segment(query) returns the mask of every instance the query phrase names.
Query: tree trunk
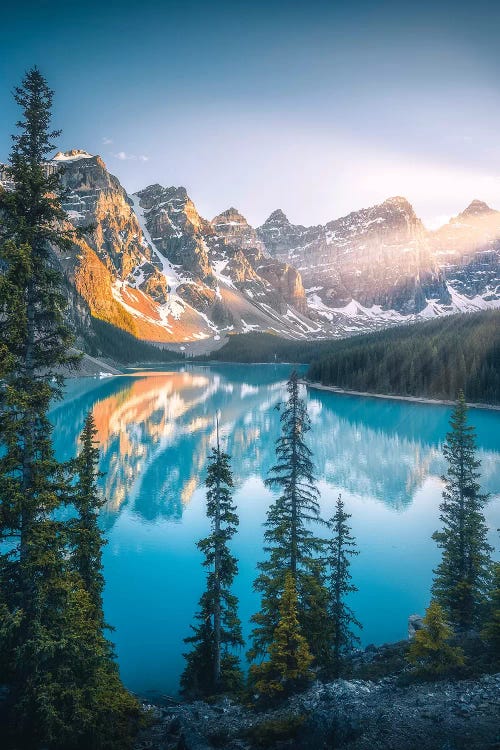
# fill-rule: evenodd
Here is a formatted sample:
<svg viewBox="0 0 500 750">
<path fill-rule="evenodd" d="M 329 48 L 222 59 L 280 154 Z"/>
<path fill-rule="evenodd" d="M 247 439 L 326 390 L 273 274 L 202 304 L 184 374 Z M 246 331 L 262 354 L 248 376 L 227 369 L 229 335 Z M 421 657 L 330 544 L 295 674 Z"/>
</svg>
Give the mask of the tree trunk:
<svg viewBox="0 0 500 750">
<path fill-rule="evenodd" d="M 215 526 L 215 534 L 214 575 L 215 584 L 214 607 L 214 686 L 216 690 L 220 680 L 221 666 L 221 596 L 220 573 L 220 479 L 218 476 L 216 487 L 216 503 Z M 218 445 L 218 456 L 220 459 L 220 449 Z"/>
<path fill-rule="evenodd" d="M 293 424 L 292 447 L 292 476 L 291 489 L 292 497 L 291 542 L 291 547 L 290 566 L 292 575 L 296 584 L 297 564 L 297 499 L 296 494 L 297 472 L 297 385 L 295 381 L 293 396 Z"/>
<path fill-rule="evenodd" d="M 26 416 L 22 438 L 22 488 L 23 498 L 20 511 L 20 552 L 21 586 L 23 601 L 21 607 L 26 610 L 30 599 L 29 591 L 30 587 L 25 567 L 29 554 L 29 538 L 33 520 L 32 496 L 33 490 L 33 473 L 32 468 L 34 456 L 33 436 L 34 428 L 32 411 L 30 406 L 30 412 Z M 33 350 L 35 338 L 35 318 L 33 281 L 28 281 L 26 296 L 26 312 L 27 316 L 26 339 L 24 362 L 24 371 L 23 375 L 26 381 L 33 385 L 34 375 Z"/>
</svg>

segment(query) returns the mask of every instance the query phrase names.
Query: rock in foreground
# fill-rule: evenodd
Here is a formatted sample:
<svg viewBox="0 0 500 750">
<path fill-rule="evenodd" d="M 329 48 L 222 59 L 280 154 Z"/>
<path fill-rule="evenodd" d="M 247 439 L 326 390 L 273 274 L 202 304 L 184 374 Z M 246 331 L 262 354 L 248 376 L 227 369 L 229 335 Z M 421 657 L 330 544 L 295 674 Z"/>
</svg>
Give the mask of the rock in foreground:
<svg viewBox="0 0 500 750">
<path fill-rule="evenodd" d="M 500 673 L 473 680 L 414 684 L 402 687 L 393 676 L 376 682 L 357 680 L 340 680 L 327 684 L 315 683 L 306 692 L 292 697 L 279 709 L 259 713 L 225 700 L 210 705 L 202 702 L 155 708 L 156 722 L 138 741 L 137 750 L 209 750 L 213 748 L 226 748 L 230 750 L 252 750 L 256 748 L 289 748 L 293 750 L 332 750 L 337 747 L 352 750 L 493 750 L 500 748 Z"/>
</svg>

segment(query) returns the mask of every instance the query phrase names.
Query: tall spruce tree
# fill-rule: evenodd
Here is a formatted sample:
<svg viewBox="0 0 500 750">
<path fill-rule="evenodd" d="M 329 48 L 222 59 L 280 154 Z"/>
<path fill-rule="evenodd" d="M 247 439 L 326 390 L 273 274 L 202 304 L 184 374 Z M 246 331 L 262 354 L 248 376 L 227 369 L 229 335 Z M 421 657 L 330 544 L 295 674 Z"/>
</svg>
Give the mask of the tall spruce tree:
<svg viewBox="0 0 500 750">
<path fill-rule="evenodd" d="M 33 68 L 15 91 L 15 98 L 23 113 L 14 142 L 9 170 L 15 189 L 0 193 L 0 265 L 2 272 L 0 303 L 0 348 L 8 353 L 0 396 L 0 470 L 1 532 L 10 552 L 2 558 L 1 582 L 8 595 L 7 607 L 16 624 L 10 659 L 13 700 L 18 707 L 25 706 L 26 711 L 19 719 L 19 728 L 29 734 L 41 718 L 36 689 L 51 678 L 46 669 L 46 652 L 52 648 L 55 653 L 60 637 L 54 615 L 64 609 L 65 587 L 62 583 L 65 550 L 62 524 L 54 519 L 53 512 L 65 499 L 66 485 L 60 465 L 54 458 L 47 412 L 51 399 L 59 394 L 61 382 L 56 368 L 71 361 L 67 353 L 71 337 L 63 319 L 64 299 L 60 290 L 60 278 L 51 261 L 51 247 L 66 248 L 70 239 L 58 230 L 57 223 L 64 216 L 57 199 L 58 174 L 48 175 L 45 158 L 54 147 L 51 141 L 58 133 L 49 131 L 52 93 L 38 70 Z"/>
<path fill-rule="evenodd" d="M 443 608 L 452 626 L 462 633 L 480 625 L 491 577 L 491 547 L 487 541 L 487 528 L 482 510 L 489 496 L 480 492 L 480 462 L 476 457 L 475 429 L 467 423 L 467 407 L 464 395 L 461 391 L 450 421 L 451 430 L 447 435 L 443 450 L 448 465 L 442 502 L 440 506 L 442 529 L 434 533 L 433 537 L 442 551 L 441 561 L 436 570 L 432 589 L 434 597 Z"/>
<path fill-rule="evenodd" d="M 359 554 L 348 523 L 351 514 L 347 514 L 340 494 L 337 500 L 335 513 L 329 522 L 329 526 L 332 532 L 332 537 L 329 541 L 327 559 L 330 600 L 329 612 L 332 624 L 333 634 L 332 661 L 333 674 L 339 675 L 342 667 L 343 656 L 361 640 L 353 631 L 353 627 L 362 628 L 353 611 L 346 603 L 346 598 L 349 594 L 358 591 L 357 587 L 351 583 L 350 564 L 350 558 Z"/>
<path fill-rule="evenodd" d="M 72 463 L 72 470 L 78 475 L 72 498 L 76 511 L 76 517 L 70 521 L 70 529 L 72 548 L 72 562 L 83 583 L 98 617 L 102 620 L 102 596 L 104 585 L 104 578 L 102 572 L 102 548 L 105 542 L 98 524 L 98 513 L 104 502 L 99 492 L 97 480 L 102 475 L 99 471 L 99 450 L 95 439 L 97 432 L 92 412 L 88 412 L 80 439 L 82 447 L 80 453 Z"/>
<path fill-rule="evenodd" d="M 326 627 L 327 592 L 324 584 L 322 567 L 318 557 L 324 546 L 323 540 L 316 536 L 312 527 L 322 523 L 319 511 L 319 494 L 315 482 L 312 454 L 305 441 L 305 436 L 310 429 L 310 422 L 305 404 L 299 395 L 298 375 L 294 370 L 287 384 L 288 400 L 281 412 L 281 434 L 276 444 L 277 463 L 271 468 L 269 477 L 266 481 L 267 486 L 280 489 L 280 494 L 270 507 L 265 524 L 264 549 L 269 558 L 258 565 L 260 573 L 254 584 L 255 590 L 261 593 L 261 610 L 251 618 L 256 627 L 252 633 L 253 645 L 248 654 L 252 660 L 264 655 L 272 641 L 280 618 L 279 603 L 283 592 L 287 573 L 291 573 L 298 595 L 298 612 L 299 622 L 312 654 L 319 662 L 323 659 L 328 649 L 330 635 Z"/>
<path fill-rule="evenodd" d="M 51 426 L 47 416 L 51 399 L 61 396 L 60 366 L 75 364 L 68 352 L 72 337 L 63 317 L 65 303 L 61 277 L 53 265 L 53 250 L 67 250 L 73 237 L 59 228 L 65 216 L 58 199 L 59 175 L 46 161 L 58 133 L 49 129 L 53 95 L 41 73 L 34 67 L 15 91 L 15 98 L 22 110 L 8 168 L 14 189 L 0 192 L 0 341 L 2 385 L 0 392 L 0 538 L 5 552 L 0 558 L 1 655 L 9 688 L 9 718 L 10 740 L 15 748 L 88 748 L 91 735 L 93 747 L 100 748 L 108 734 L 101 721 L 116 699 L 118 678 L 104 701 L 110 683 L 99 680 L 103 669 L 107 671 L 111 660 L 81 578 L 72 568 L 67 525 L 58 510 L 71 501 L 71 480 L 54 457 Z M 130 728 L 129 719 L 133 712 L 129 703 L 125 725 Z"/>
<path fill-rule="evenodd" d="M 185 642 L 193 645 L 193 649 L 185 655 L 186 667 L 181 678 L 182 694 L 192 698 L 204 697 L 226 692 L 235 692 L 242 687 L 242 674 L 237 656 L 233 653 L 234 649 L 244 645 L 237 610 L 238 600 L 230 591 L 237 572 L 237 561 L 227 545 L 236 532 L 239 521 L 232 499 L 233 482 L 229 455 L 221 449 L 217 421 L 217 445 L 212 451 L 206 478 L 207 496 L 207 515 L 210 520 L 210 534 L 196 544 L 204 556 L 203 564 L 208 570 L 206 591 L 201 596 L 196 617 L 198 624 L 193 627 L 194 635 L 185 638 Z"/>
</svg>

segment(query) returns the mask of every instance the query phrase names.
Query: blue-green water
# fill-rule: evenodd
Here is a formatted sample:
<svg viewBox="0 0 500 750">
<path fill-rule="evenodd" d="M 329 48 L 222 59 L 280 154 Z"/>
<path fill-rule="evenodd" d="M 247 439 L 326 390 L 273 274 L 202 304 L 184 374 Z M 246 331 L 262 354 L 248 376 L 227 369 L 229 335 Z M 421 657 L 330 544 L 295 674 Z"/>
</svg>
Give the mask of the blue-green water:
<svg viewBox="0 0 500 750">
<path fill-rule="evenodd" d="M 240 517 L 240 529 L 233 546 L 241 564 L 236 589 L 246 633 L 250 616 L 259 606 L 251 587 L 257 563 L 262 556 L 262 523 L 272 496 L 262 483 L 274 459 L 274 443 L 279 431 L 279 414 L 275 407 L 284 395 L 284 386 L 291 368 L 283 365 L 223 365 L 211 367 L 187 366 L 162 372 L 144 372 L 105 380 L 81 379 L 68 382 L 65 399 L 52 412 L 58 456 L 64 459 L 74 455 L 86 412 L 93 409 L 102 451 L 103 488 L 107 501 L 101 515 L 108 542 L 104 554 L 106 586 L 105 607 L 107 621 L 116 628 L 113 637 L 125 685 L 144 695 L 150 691 L 171 694 L 177 692 L 184 642 L 205 580 L 195 543 L 206 531 L 203 484 L 208 453 L 215 436 L 214 414 L 220 412 L 221 432 L 229 450 L 237 483 L 235 498 Z M 440 450 L 447 428 L 450 410 L 446 407 L 345 396 L 310 390 L 307 396 L 312 425 L 309 442 L 315 456 L 324 516 L 329 517 L 340 490 L 346 503 L 361 553 L 352 563 L 352 573 L 359 590 L 351 602 L 363 626 L 363 644 L 389 642 L 406 636 L 408 614 L 422 612 L 428 603 L 432 569 L 439 556 L 430 536 L 438 526 L 438 511 L 444 466 Z M 484 489 L 493 494 L 486 511 L 492 543 L 498 548 L 496 529 L 500 526 L 500 412 L 471 410 L 470 417 L 477 429 Z"/>
</svg>

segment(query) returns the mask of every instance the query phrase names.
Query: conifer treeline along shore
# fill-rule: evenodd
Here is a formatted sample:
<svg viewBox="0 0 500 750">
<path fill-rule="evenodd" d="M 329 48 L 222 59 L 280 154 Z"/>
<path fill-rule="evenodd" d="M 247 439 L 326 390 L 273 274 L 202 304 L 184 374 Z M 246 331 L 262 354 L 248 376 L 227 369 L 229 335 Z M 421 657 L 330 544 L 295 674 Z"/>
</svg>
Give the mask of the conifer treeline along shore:
<svg viewBox="0 0 500 750">
<path fill-rule="evenodd" d="M 126 750 L 131 747 L 143 716 L 139 703 L 122 685 L 103 613 L 102 535 L 96 520 L 103 501 L 98 491 L 99 453 L 92 414 L 87 416 L 77 457 L 64 465 L 55 459 L 48 410 L 52 400 L 62 397 L 61 365 L 77 367 L 78 362 L 69 354 L 72 338 L 66 323 L 62 279 L 53 264 L 53 251 L 67 251 L 74 238 L 60 207 L 59 171 L 49 176 L 43 166 L 59 133 L 50 130 L 52 94 L 40 72 L 34 67 L 14 94 L 22 113 L 8 167 L 13 189 L 0 193 L 0 682 L 0 707 L 4 746 L 11 750 Z M 241 658 L 244 645 L 233 585 L 239 566 L 230 546 L 239 526 L 230 459 L 218 439 L 210 457 L 206 481 L 210 534 L 198 543 L 207 577 L 191 635 L 186 634 L 186 666 L 181 683 L 186 698 L 206 698 L 226 693 L 255 703 L 275 702 L 315 680 L 349 674 L 349 660 L 361 626 L 350 606 L 349 596 L 356 588 L 349 563 L 358 552 L 342 497 L 338 498 L 333 518 L 322 520 L 313 459 L 306 440 L 311 425 L 295 371 L 287 384 L 288 398 L 280 407 L 281 434 L 276 444 L 276 461 L 266 482 L 276 493 L 265 522 L 264 547 L 254 587 L 262 599 L 247 649 L 251 666 L 247 677 Z M 499 661 L 500 569 L 492 564 L 483 511 L 487 498 L 481 491 L 474 431 L 468 424 L 465 400 L 461 391 L 443 451 L 448 464 L 441 508 L 441 528 L 433 535 L 443 554 L 433 582 L 433 596 L 422 629 L 408 651 L 408 661 L 421 678 L 470 670 L 466 639 L 478 640 L 490 666 Z"/>
<path fill-rule="evenodd" d="M 455 315 L 335 341 L 286 341 L 270 334 L 253 333 L 231 337 L 226 345 L 219 350 L 208 355 L 207 359 L 221 361 L 258 362 L 291 362 L 309 364 L 307 380 L 355 391 L 455 400 L 459 390 L 463 390 L 467 401 L 474 403 L 500 404 L 500 310 L 481 312 Z"/>
</svg>

